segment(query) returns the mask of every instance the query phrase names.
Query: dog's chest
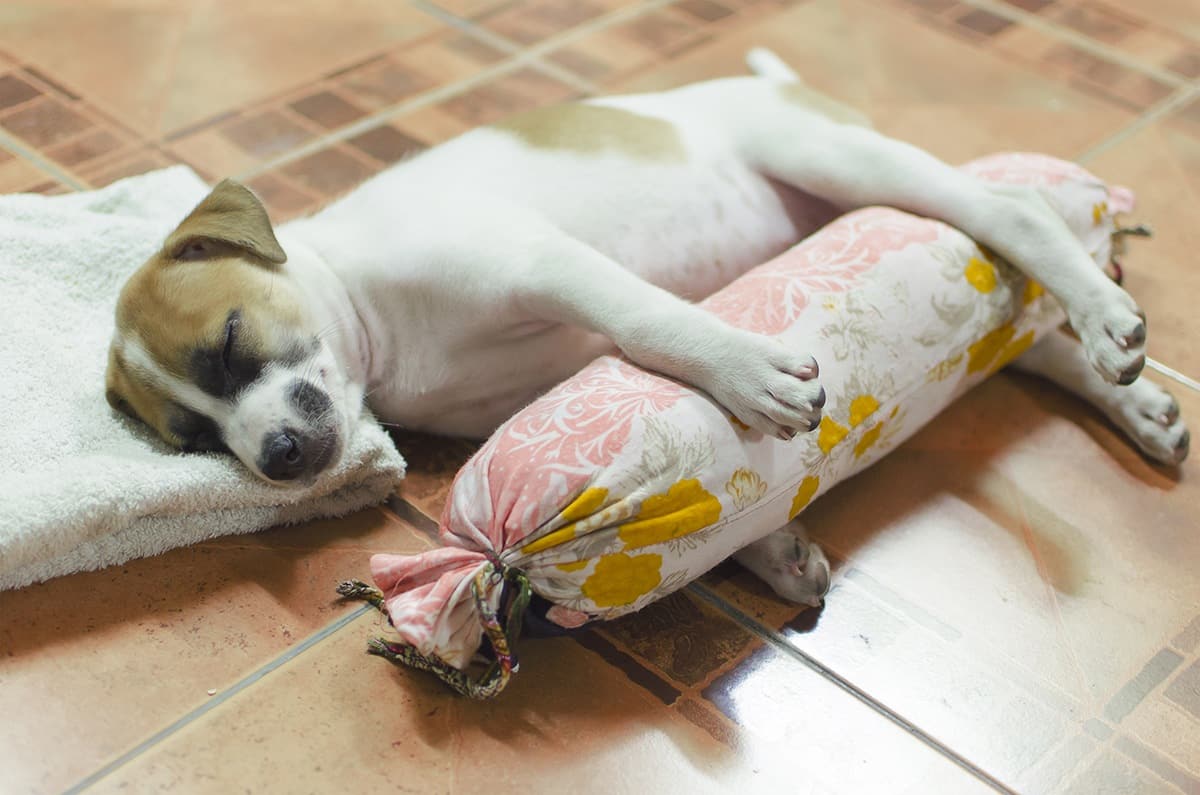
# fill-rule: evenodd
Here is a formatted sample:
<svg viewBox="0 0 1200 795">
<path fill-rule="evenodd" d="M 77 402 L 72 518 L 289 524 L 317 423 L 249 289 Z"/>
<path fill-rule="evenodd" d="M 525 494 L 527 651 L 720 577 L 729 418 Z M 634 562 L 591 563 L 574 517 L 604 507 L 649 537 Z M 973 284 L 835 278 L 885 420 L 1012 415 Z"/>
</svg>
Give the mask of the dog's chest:
<svg viewBox="0 0 1200 795">
<path fill-rule="evenodd" d="M 485 324 L 462 328 L 457 336 L 421 335 L 407 343 L 396 339 L 395 355 L 388 356 L 389 365 L 368 394 L 368 404 L 379 419 L 392 424 L 433 433 L 480 438 L 489 435 L 496 427 L 558 382 L 564 380 L 598 356 L 615 350 L 611 342 L 601 335 L 575 328 L 533 321 L 506 328 L 491 328 Z"/>
</svg>

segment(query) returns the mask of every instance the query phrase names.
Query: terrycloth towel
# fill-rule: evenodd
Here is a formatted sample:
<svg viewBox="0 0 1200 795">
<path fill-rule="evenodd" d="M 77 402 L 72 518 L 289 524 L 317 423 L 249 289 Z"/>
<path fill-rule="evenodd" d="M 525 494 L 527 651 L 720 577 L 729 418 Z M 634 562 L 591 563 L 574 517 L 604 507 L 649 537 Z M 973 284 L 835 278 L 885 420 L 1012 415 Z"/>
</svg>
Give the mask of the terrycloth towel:
<svg viewBox="0 0 1200 795">
<path fill-rule="evenodd" d="M 341 515 L 385 499 L 404 473 L 404 463 L 387 434 L 368 416 L 362 420 L 344 465 L 310 489 L 281 489 L 259 481 L 231 456 L 176 453 L 144 428 L 109 409 L 104 397 L 104 374 L 117 294 L 125 279 L 160 246 L 165 236 L 208 191 L 202 180 L 187 167 L 174 167 L 117 182 L 99 191 L 55 197 L 16 195 L 0 197 L 0 454 L 0 589 L 12 588 L 77 571 L 95 569 L 226 534 L 244 533 L 312 518 Z"/>
</svg>

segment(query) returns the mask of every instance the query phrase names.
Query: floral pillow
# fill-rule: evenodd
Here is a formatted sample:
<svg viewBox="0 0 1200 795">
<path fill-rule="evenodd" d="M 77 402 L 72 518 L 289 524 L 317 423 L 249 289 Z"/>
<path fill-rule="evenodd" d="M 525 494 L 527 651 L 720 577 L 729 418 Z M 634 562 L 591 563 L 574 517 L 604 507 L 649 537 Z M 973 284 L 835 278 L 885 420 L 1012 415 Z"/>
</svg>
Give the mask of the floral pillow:
<svg viewBox="0 0 1200 795">
<path fill-rule="evenodd" d="M 685 585 L 742 547 L 785 525 L 828 488 L 865 468 L 904 441 L 957 397 L 1011 360 L 1065 320 L 1059 306 L 1036 284 L 952 227 L 887 208 L 868 208 L 845 215 L 772 261 L 752 270 L 701 305 L 735 326 L 773 336 L 817 358 L 828 402 L 818 430 L 783 442 L 742 425 L 704 394 L 615 357 L 602 357 L 507 421 L 459 472 L 441 522 L 442 548 L 418 555 L 375 554 L 370 565 L 378 591 L 361 583 L 344 583 L 342 593 L 369 598 L 385 611 L 401 640 L 372 642 L 372 652 L 435 672 L 462 692 L 485 697 L 501 690 L 515 666 L 510 647 L 531 592 L 553 604 L 545 617 L 566 628 L 629 614 Z M 1103 268 L 1110 259 L 1115 214 L 1132 209 L 1132 193 L 1107 185 L 1074 164 L 1039 155 L 1007 154 L 977 160 L 963 168 L 984 181 L 1037 186 Z M 493 665 L 480 680 L 464 673 L 486 636 Z"/>
</svg>

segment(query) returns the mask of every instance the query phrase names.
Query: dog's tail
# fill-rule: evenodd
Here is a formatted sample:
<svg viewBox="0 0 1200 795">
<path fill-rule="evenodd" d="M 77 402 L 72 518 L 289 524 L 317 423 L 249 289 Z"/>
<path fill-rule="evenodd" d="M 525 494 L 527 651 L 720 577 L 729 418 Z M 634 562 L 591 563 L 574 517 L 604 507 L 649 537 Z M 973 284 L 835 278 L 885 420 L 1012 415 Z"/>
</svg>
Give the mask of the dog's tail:
<svg viewBox="0 0 1200 795">
<path fill-rule="evenodd" d="M 755 47 L 748 51 L 745 57 L 746 64 L 754 74 L 781 82 L 796 83 L 801 82 L 800 76 L 777 55 L 771 50 L 761 47 Z"/>
</svg>

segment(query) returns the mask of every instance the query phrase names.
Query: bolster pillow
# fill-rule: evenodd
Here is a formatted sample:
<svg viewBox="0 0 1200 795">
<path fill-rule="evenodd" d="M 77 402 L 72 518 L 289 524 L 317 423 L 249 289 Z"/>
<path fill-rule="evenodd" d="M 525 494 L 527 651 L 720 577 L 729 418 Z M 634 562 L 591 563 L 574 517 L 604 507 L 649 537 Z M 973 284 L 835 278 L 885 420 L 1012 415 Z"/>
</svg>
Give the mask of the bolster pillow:
<svg viewBox="0 0 1200 795">
<path fill-rule="evenodd" d="M 458 689 L 479 697 L 497 693 L 514 668 L 510 643 L 531 592 L 552 603 L 546 617 L 565 628 L 628 614 L 684 586 L 747 544 L 781 527 L 829 488 L 873 463 L 930 421 L 954 399 L 1010 361 L 1066 319 L 1057 302 L 1008 264 L 945 223 L 875 206 L 844 215 L 782 255 L 748 273 L 700 305 L 732 325 L 771 336 L 817 359 L 827 401 L 819 428 L 787 442 L 749 430 L 703 393 L 612 356 L 602 357 L 534 402 L 499 428 L 457 475 L 439 526 L 443 547 L 418 555 L 377 554 L 370 563 L 379 593 L 360 583 L 343 592 L 372 595 L 399 634 L 399 642 L 376 640 L 371 651 L 436 672 Z M 1039 155 L 1004 154 L 973 161 L 963 169 L 984 181 L 1036 187 L 1103 268 L 1110 260 L 1115 213 L 1132 210 L 1132 193 L 1106 184 L 1074 164 Z M 486 636 L 493 665 L 483 683 L 463 674 Z"/>
</svg>

